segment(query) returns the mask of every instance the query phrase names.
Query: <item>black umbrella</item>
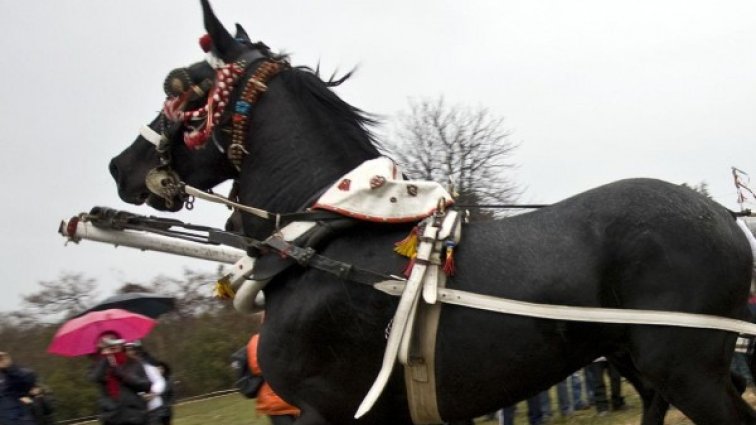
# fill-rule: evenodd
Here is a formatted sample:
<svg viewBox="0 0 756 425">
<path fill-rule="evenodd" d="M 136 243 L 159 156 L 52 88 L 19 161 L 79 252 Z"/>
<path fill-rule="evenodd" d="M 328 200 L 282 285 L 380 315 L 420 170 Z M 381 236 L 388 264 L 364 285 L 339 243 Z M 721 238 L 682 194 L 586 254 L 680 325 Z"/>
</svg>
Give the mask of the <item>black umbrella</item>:
<svg viewBox="0 0 756 425">
<path fill-rule="evenodd" d="M 115 308 L 123 309 L 132 312 L 144 315 L 152 318 L 156 318 L 163 314 L 171 311 L 175 309 L 175 298 L 173 297 L 159 294 L 142 292 L 133 292 L 131 293 L 117 294 L 106 299 L 85 312 L 97 311 Z"/>
</svg>

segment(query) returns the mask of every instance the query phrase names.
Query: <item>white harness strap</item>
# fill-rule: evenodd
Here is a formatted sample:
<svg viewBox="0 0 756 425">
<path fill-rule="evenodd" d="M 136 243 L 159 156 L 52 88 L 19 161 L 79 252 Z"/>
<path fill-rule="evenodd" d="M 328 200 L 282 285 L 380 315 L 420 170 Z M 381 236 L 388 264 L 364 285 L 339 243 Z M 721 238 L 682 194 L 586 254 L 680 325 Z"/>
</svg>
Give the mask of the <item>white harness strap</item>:
<svg viewBox="0 0 756 425">
<path fill-rule="evenodd" d="M 458 211 L 447 211 L 442 223 L 437 225 L 435 216 L 425 220 L 425 225 L 417 250 L 416 261 L 408 281 L 400 285 L 404 288 L 393 320 L 381 369 L 373 385 L 358 409 L 355 418 L 361 417 L 374 405 L 387 383 L 397 359 L 405 368 L 405 375 L 408 386 L 413 420 L 419 423 L 436 423 L 440 418 L 436 402 L 434 360 L 436 326 L 440 311 L 440 305 L 436 304 L 439 287 L 439 280 L 444 278 L 441 268 L 441 252 L 443 248 L 443 239 L 453 237 L 455 241 L 459 241 Z M 425 341 L 419 345 L 412 335 L 416 335 Z M 418 310 L 427 311 L 427 316 L 419 318 Z"/>
<path fill-rule="evenodd" d="M 217 56 L 211 51 L 206 54 L 205 61 L 214 69 L 219 69 L 225 66 L 226 64 L 224 61 Z"/>
<path fill-rule="evenodd" d="M 437 234 L 432 242 L 426 239 L 426 243 L 432 247 L 428 260 L 429 263 L 421 280 L 422 294 L 422 300 L 429 304 L 435 304 L 437 300 L 437 296 L 439 284 L 439 279 L 444 278 L 445 283 L 445 277 L 440 269 L 441 264 L 441 253 L 443 249 L 443 240 L 451 236 L 452 231 L 455 229 L 459 230 L 459 226 L 456 226 L 459 214 L 456 210 L 451 210 L 446 212 Z M 411 308 L 412 313 L 410 317 L 403 336 L 398 358 L 399 362 L 405 366 L 410 363 L 410 350 L 417 316 L 416 312 L 421 298 L 419 296 Z M 455 234 L 455 242 L 459 242 L 459 235 Z M 413 268 L 413 275 L 415 271 Z"/>
<path fill-rule="evenodd" d="M 438 424 L 443 422 L 438 407 L 435 366 L 435 350 L 438 325 L 442 307 L 442 303 L 431 304 L 421 303 L 418 308 L 416 325 L 413 334 L 411 352 L 404 368 L 404 375 L 410 414 L 414 424 Z M 439 284 L 443 287 L 444 273 L 440 271 L 439 276 L 440 280 Z"/>
<path fill-rule="evenodd" d="M 262 291 L 271 279 L 261 280 L 249 280 L 248 277 L 253 273 L 255 262 L 254 257 L 244 256 L 238 261 L 234 265 L 231 272 L 228 277 L 229 284 L 234 291 L 233 306 L 239 312 L 245 314 L 253 314 L 264 310 L 265 306 L 265 299 Z M 292 222 L 280 230 L 281 237 L 287 241 L 292 241 L 316 226 L 316 222 Z"/>
<path fill-rule="evenodd" d="M 145 125 L 140 128 L 140 135 L 145 139 L 157 147 L 160 147 L 160 143 L 162 139 L 162 135 L 158 133 L 147 125 Z"/>
<path fill-rule="evenodd" d="M 398 355 L 410 318 L 414 316 L 421 291 L 421 283 L 425 274 L 429 258 L 434 244 L 423 240 L 435 240 L 439 229 L 429 222 L 423 233 L 418 249 L 416 258 L 421 261 L 416 262 L 409 280 L 403 285 L 404 289 L 394 316 L 381 369 L 374 383 L 360 405 L 354 417 L 359 419 L 372 408 L 388 382 Z"/>
<path fill-rule="evenodd" d="M 460 213 L 455 210 L 448 210 L 442 223 L 430 257 L 430 263 L 422 283 L 422 298 L 418 303 L 417 310 L 405 332 L 402 348 L 399 354 L 399 360 L 404 366 L 404 373 L 407 396 L 411 417 L 414 424 L 437 424 L 443 422 L 439 412 L 436 387 L 435 364 L 435 352 L 437 331 L 442 305 L 438 300 L 438 290 L 445 286 L 446 276 L 442 268 L 442 253 L 445 248 L 444 242 L 448 240 L 458 244 L 461 237 Z"/>
<path fill-rule="evenodd" d="M 630 309 L 621 309 L 542 304 L 502 298 L 487 295 L 483 295 L 455 289 L 439 288 L 439 301 L 445 303 L 501 313 L 546 319 L 576 321 L 583 322 L 670 326 L 721 330 L 736 333 L 751 335 L 756 335 L 756 325 L 745 321 L 717 316 L 693 313 Z M 375 288 L 391 295 L 401 295 L 405 283 L 398 281 L 384 281 L 374 285 Z"/>
<path fill-rule="evenodd" d="M 145 139 L 152 144 L 157 148 L 161 148 L 161 144 L 164 139 L 162 135 L 157 132 L 147 125 L 143 125 L 140 129 L 140 135 Z M 213 143 L 216 148 L 221 154 L 226 154 L 225 150 L 214 135 L 211 135 L 211 139 Z"/>
</svg>

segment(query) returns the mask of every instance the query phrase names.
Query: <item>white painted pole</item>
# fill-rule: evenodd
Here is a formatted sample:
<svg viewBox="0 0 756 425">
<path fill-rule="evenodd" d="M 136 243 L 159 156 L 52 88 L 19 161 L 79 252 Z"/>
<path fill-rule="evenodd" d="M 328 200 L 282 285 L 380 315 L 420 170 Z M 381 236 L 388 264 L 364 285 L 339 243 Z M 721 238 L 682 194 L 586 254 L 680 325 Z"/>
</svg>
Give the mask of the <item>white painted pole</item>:
<svg viewBox="0 0 756 425">
<path fill-rule="evenodd" d="M 124 246 L 138 249 L 156 251 L 229 264 L 233 264 L 246 255 L 246 251 L 226 246 L 204 244 L 141 231 L 127 230 L 109 230 L 96 227 L 90 222 L 82 221 L 74 218 L 69 220 L 62 220 L 59 229 L 59 233 L 71 241 L 77 242 L 83 239 L 120 246 Z"/>
</svg>

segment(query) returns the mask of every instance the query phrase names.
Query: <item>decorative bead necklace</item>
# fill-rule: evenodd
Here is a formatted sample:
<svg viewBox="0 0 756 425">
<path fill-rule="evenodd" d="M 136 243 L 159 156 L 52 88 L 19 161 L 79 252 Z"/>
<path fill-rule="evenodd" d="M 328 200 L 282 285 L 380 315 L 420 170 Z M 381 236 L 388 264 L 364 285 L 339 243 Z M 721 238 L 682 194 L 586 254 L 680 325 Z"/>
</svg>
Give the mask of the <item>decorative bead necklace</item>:
<svg viewBox="0 0 756 425">
<path fill-rule="evenodd" d="M 241 95 L 234 105 L 232 120 L 231 143 L 227 151 L 228 157 L 237 170 L 240 170 L 242 161 L 245 155 L 249 153 L 244 146 L 245 137 L 249 129 L 249 115 L 253 106 L 267 89 L 266 83 L 272 78 L 288 66 L 287 62 L 270 60 L 261 64 L 249 80 L 247 80 Z"/>
<path fill-rule="evenodd" d="M 190 130 L 184 131 L 184 142 L 189 148 L 196 149 L 203 147 L 211 137 L 213 130 L 218 123 L 229 101 L 229 96 L 236 86 L 240 78 L 244 74 L 247 64 L 242 60 L 219 68 L 216 72 L 216 82 L 209 93 L 207 103 L 198 109 L 187 111 L 183 110 L 190 95 L 188 91 L 180 96 L 167 100 L 164 105 L 164 115 L 173 122 L 182 122 Z M 245 137 L 249 129 L 249 115 L 253 106 L 267 89 L 266 83 L 289 65 L 284 61 L 269 60 L 262 63 L 247 81 L 238 100 L 235 102 L 232 117 L 231 142 L 227 151 L 227 156 L 238 171 L 240 169 L 242 160 L 248 152 L 244 146 Z"/>
</svg>

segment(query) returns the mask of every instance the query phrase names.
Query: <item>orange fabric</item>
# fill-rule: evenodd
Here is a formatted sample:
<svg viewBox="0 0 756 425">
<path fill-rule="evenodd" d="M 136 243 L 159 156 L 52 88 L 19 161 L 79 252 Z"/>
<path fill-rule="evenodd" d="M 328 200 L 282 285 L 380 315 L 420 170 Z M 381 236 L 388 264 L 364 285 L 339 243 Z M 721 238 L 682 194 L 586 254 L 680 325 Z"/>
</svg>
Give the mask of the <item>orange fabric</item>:
<svg viewBox="0 0 756 425">
<path fill-rule="evenodd" d="M 271 416 L 276 415 L 293 415 L 297 416 L 301 413 L 299 409 L 289 404 L 274 392 L 267 382 L 264 382 L 258 392 L 256 409 L 258 413 Z M 259 336 L 257 333 L 250 340 L 247 346 L 247 351 L 250 369 L 254 375 L 263 375 L 257 359 L 257 348 Z"/>
</svg>

